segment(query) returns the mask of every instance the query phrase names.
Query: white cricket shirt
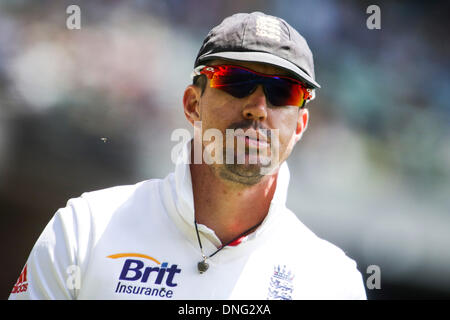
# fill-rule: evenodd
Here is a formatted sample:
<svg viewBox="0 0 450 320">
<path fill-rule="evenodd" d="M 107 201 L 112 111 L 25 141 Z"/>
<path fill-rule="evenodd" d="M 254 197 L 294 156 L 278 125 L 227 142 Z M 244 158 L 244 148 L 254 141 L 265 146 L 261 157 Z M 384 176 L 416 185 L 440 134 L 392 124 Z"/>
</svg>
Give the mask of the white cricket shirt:
<svg viewBox="0 0 450 320">
<path fill-rule="evenodd" d="M 78 198 L 69 200 L 66 207 L 58 210 L 36 242 L 22 271 L 8 299 L 259 299 L 367 299 L 362 279 L 354 260 L 347 257 L 343 251 L 332 244 L 319 238 L 299 221 L 297 217 L 285 206 L 290 173 L 285 162 L 280 168 L 276 190 L 267 216 L 261 225 L 239 245 L 225 247 L 208 261 L 210 266 L 204 274 L 198 274 L 197 263 L 202 260 L 194 225 L 194 207 L 190 171 L 188 161 L 190 157 L 190 142 L 181 151 L 174 171 L 164 179 L 147 180 L 134 185 L 115 187 L 103 190 L 85 193 Z M 198 226 L 205 254 L 212 254 L 221 244 L 214 231 L 203 225 Z"/>
</svg>

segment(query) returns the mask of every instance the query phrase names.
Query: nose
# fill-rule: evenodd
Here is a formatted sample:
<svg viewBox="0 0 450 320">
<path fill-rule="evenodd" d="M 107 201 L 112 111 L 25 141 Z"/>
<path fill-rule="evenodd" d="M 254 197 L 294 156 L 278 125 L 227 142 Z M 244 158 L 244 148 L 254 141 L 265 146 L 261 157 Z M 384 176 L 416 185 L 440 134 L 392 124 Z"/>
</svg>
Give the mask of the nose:
<svg viewBox="0 0 450 320">
<path fill-rule="evenodd" d="M 256 89 L 252 94 L 247 97 L 242 113 L 243 117 L 248 120 L 252 120 L 261 121 L 265 120 L 267 117 L 267 102 L 265 94 L 262 85 L 258 85 Z"/>
</svg>

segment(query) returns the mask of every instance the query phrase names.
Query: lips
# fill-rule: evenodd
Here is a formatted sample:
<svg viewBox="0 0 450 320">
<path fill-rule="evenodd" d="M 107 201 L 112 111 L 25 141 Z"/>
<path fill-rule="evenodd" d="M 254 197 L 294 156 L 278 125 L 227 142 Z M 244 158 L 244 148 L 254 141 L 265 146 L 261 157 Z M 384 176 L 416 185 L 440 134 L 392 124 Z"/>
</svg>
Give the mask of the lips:
<svg viewBox="0 0 450 320">
<path fill-rule="evenodd" d="M 268 147 L 268 142 L 265 140 L 255 139 L 247 137 L 245 137 L 245 145 L 250 148 L 264 148 Z"/>
<path fill-rule="evenodd" d="M 260 131 L 257 131 L 248 129 L 243 133 L 236 133 L 235 136 L 239 139 L 245 138 L 245 145 L 249 147 L 256 148 L 263 148 L 268 147 L 270 141 L 268 141 L 267 136 Z"/>
</svg>

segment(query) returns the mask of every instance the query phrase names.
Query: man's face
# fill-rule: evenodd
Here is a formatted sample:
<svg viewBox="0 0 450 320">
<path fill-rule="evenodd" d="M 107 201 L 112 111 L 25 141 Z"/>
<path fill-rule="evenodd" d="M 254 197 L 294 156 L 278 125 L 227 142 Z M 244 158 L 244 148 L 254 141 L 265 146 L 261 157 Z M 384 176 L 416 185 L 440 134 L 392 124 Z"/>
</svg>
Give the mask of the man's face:
<svg viewBox="0 0 450 320">
<path fill-rule="evenodd" d="M 247 185 L 258 183 L 264 175 L 261 170 L 264 165 L 259 161 L 251 161 L 252 154 L 249 149 L 257 149 L 259 153 L 264 149 L 269 157 L 273 155 L 274 147 L 276 147 L 280 164 L 287 159 L 306 126 L 308 119 L 308 113 L 306 109 L 293 106 L 272 106 L 265 95 L 261 84 L 249 96 L 242 98 L 237 98 L 219 89 L 211 88 L 208 80 L 203 96 L 198 88 L 194 87 L 197 91 L 197 106 L 188 112 L 185 105 L 185 112 L 190 122 L 201 121 L 202 135 L 209 129 L 217 129 L 222 133 L 223 141 L 223 163 L 216 163 L 209 165 L 221 178 Z M 272 75 L 289 75 L 284 71 L 276 67 L 260 63 L 244 62 L 228 62 L 216 60 L 207 64 L 210 65 L 229 64 L 238 65 L 262 73 Z M 242 129 L 246 134 L 258 140 L 259 144 L 251 138 L 245 138 L 245 163 L 238 163 L 237 159 L 239 152 L 237 139 L 234 139 L 234 144 L 230 146 L 230 140 L 226 140 L 227 129 Z M 234 149 L 234 162 L 226 161 L 226 153 L 230 148 Z M 203 141 L 204 149 L 210 141 Z M 277 134 L 272 133 L 278 128 Z"/>
</svg>

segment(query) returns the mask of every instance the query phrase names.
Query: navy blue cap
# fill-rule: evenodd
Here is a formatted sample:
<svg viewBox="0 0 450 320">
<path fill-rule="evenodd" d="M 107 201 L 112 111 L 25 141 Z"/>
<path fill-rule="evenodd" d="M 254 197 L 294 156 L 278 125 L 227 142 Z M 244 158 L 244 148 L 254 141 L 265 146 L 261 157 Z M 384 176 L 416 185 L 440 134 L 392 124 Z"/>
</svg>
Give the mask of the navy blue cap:
<svg viewBox="0 0 450 320">
<path fill-rule="evenodd" d="M 284 69 L 311 88 L 321 88 L 315 80 L 313 55 L 305 39 L 283 19 L 265 14 L 261 12 L 238 13 L 224 19 L 222 23 L 212 29 L 205 39 L 198 53 L 194 67 L 204 64 L 207 60 L 220 59 L 236 61 L 256 62 L 269 64 Z"/>
</svg>

